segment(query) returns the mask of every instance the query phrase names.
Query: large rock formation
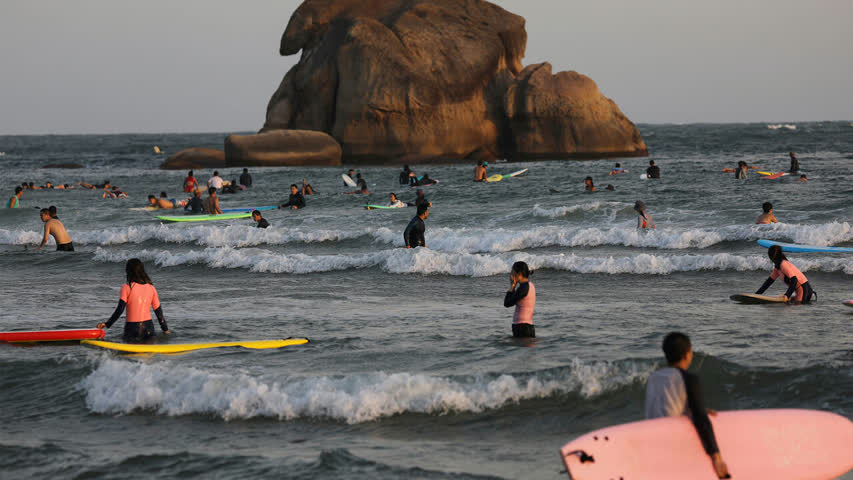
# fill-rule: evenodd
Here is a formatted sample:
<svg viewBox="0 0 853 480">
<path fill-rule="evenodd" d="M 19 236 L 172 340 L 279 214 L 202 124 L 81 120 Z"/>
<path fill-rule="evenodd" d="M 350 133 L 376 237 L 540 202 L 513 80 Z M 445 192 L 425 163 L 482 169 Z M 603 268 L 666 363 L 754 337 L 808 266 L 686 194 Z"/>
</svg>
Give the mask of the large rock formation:
<svg viewBox="0 0 853 480">
<path fill-rule="evenodd" d="M 597 89 L 570 85 L 560 77 L 548 84 L 536 72 L 520 77 L 527 36 L 524 19 L 483 0 L 305 0 L 294 13 L 281 39 L 280 54 L 290 55 L 303 51 L 299 62 L 288 72 L 269 102 L 263 132 L 287 129 L 312 130 L 329 133 L 342 147 L 344 159 L 349 162 L 393 163 L 456 159 L 524 158 L 545 153 L 558 157 L 594 154 L 642 154 L 646 149 L 635 127 Z M 570 117 L 559 119 L 557 127 L 545 124 L 555 118 L 550 106 Z M 606 127 L 607 133 L 591 134 L 598 127 Z M 563 127 L 583 134 L 558 132 Z M 607 118 L 620 119 L 617 124 L 607 124 Z M 538 136 L 546 145 L 532 144 Z M 626 143 L 623 138 L 637 138 L 633 144 Z M 519 98 L 530 93 L 536 99 Z M 511 116 L 506 108 L 511 103 Z"/>
<path fill-rule="evenodd" d="M 165 162 L 161 164 L 160 169 L 177 170 L 183 170 L 209 168 L 220 168 L 225 166 L 225 155 L 223 151 L 214 149 L 199 147 L 194 147 L 179 151 L 179 152 L 167 158 Z"/>
<path fill-rule="evenodd" d="M 226 166 L 232 167 L 251 166 L 341 166 L 341 147 L 332 137 L 324 133 L 316 131 L 286 130 L 274 130 L 256 135 L 229 135 L 225 141 L 225 152 Z"/>
</svg>

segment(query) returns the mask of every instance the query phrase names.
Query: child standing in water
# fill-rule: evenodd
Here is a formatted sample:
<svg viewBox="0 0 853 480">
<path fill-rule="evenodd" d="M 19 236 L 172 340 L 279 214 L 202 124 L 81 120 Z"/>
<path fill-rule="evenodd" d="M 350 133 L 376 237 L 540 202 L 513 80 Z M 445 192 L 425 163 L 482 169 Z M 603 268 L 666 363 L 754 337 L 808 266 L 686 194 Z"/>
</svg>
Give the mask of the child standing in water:
<svg viewBox="0 0 853 480">
<path fill-rule="evenodd" d="M 155 336 L 150 310 L 153 308 L 161 328 L 166 335 L 170 333 L 166 323 L 157 292 L 145 271 L 143 263 L 139 259 L 133 258 L 126 263 L 126 277 L 127 283 L 123 284 L 120 291 L 120 299 L 115 311 L 107 322 L 98 324 L 97 329 L 110 328 L 127 307 L 127 314 L 123 338 L 125 342 L 142 342 Z"/>
<path fill-rule="evenodd" d="M 535 330 L 532 319 L 536 300 L 536 290 L 534 284 L 528 280 L 531 273 L 528 266 L 525 262 L 515 262 L 512 267 L 510 275 L 511 283 L 511 287 L 506 293 L 504 301 L 504 306 L 508 308 L 515 306 L 513 318 L 512 331 L 514 337 L 527 338 L 535 338 Z"/>
<path fill-rule="evenodd" d="M 635 204 L 634 209 L 638 214 L 638 218 L 637 229 L 646 229 L 648 228 L 655 229 L 655 225 L 650 214 L 646 211 L 646 207 L 643 201 L 638 200 Z"/>
</svg>

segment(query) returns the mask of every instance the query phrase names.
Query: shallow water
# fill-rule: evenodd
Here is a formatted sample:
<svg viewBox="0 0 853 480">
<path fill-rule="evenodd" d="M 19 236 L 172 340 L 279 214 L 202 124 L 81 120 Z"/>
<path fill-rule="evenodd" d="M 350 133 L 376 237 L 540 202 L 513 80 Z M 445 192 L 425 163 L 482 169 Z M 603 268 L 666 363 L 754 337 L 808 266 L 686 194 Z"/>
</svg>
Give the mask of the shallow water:
<svg viewBox="0 0 853 480">
<path fill-rule="evenodd" d="M 825 122 L 772 129 L 765 125 L 640 125 L 661 174 L 661 181 L 639 180 L 649 159 L 621 160 L 630 173 L 608 178 L 614 160 L 490 165 L 490 174 L 530 168 L 529 175 L 493 184 L 473 184 L 471 165 L 417 168 L 442 182 L 425 190 L 434 207 L 427 222 L 427 249 L 403 250 L 401 233 L 415 209 L 365 211 L 362 204 L 384 202 L 390 190 L 411 201 L 414 193 L 396 184 L 397 168 L 361 168 L 373 194 L 345 197 L 339 169 L 252 168 L 255 186 L 245 193 L 222 196 L 222 206 L 271 205 L 285 198 L 288 185 L 306 177 L 318 191 L 305 210 L 264 212 L 273 227 L 258 231 L 246 220 L 162 225 L 149 213 L 130 210 L 164 189 L 175 198 L 185 172 L 158 171 L 153 144 L 172 152 L 191 146 L 220 147 L 223 135 L 0 136 L 3 191 L 22 181 L 66 183 L 111 181 L 130 193 L 129 199 L 103 200 L 95 191 L 25 191 L 22 210 L 0 210 L 0 330 L 88 328 L 107 318 L 116 304 L 125 259 L 141 257 L 158 289 L 176 343 L 308 336 L 311 344 L 274 351 L 212 350 L 173 356 L 123 357 L 76 345 L 0 348 L 0 471 L 4 477 L 173 478 L 177 476 L 327 478 L 562 478 L 558 447 L 585 431 L 641 418 L 645 377 L 661 364 L 661 336 L 675 328 L 690 333 L 698 353 L 692 369 L 701 375 L 709 404 L 718 409 L 810 407 L 853 416 L 853 311 L 840 303 L 853 297 L 853 256 L 840 254 L 789 255 L 820 293 L 819 303 L 809 306 L 751 306 L 732 304 L 728 295 L 756 290 L 772 268 L 756 239 L 853 247 L 853 129 L 848 122 Z M 508 336 L 512 312 L 501 305 L 510 264 L 521 259 L 532 265 L 538 295 L 535 343 L 517 342 Z M 35 208 L 56 205 L 78 251 L 72 254 L 35 250 L 42 227 Z M 719 171 L 741 160 L 776 171 L 788 168 L 787 151 L 796 151 L 809 183 L 790 178 L 737 180 Z M 645 201 L 659 229 L 638 233 L 632 207 L 636 199 Z M 772 201 L 781 224 L 753 225 L 764 201 Z M 612 182 L 616 192 L 583 193 L 582 181 L 590 174 L 600 189 Z M 87 166 L 80 170 L 44 170 L 42 164 L 73 161 Z M 237 176 L 240 169 L 223 169 L 226 180 Z M 120 338 L 120 322 L 107 337 Z M 769 293 L 784 291 L 778 281 Z"/>
</svg>

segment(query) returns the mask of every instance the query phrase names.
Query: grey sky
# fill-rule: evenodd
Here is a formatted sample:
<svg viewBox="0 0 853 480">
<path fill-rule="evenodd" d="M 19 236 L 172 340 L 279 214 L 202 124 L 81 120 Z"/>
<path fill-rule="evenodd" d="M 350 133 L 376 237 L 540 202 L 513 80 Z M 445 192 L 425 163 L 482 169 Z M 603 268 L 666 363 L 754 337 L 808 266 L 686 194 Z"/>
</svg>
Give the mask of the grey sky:
<svg viewBox="0 0 853 480">
<path fill-rule="evenodd" d="M 151 0 L 140 2 L 113 0 L 6 0 L 0 18 L 0 134 L 241 131 L 258 129 L 262 125 L 267 101 L 298 56 L 279 57 L 278 41 L 298 1 Z M 549 60 L 556 70 L 574 70 L 587 75 L 636 122 L 717 122 L 835 120 L 853 120 L 853 27 L 853 0 L 720 0 L 712 3 L 683 0 L 496 0 L 499 5 L 527 19 L 528 43 L 525 65 Z"/>
</svg>

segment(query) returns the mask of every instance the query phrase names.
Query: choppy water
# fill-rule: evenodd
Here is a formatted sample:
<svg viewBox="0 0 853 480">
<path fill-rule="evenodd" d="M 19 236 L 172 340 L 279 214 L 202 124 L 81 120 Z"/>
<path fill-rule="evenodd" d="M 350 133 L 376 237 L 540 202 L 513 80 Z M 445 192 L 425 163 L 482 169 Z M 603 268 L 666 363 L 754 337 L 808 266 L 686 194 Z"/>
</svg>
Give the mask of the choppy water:
<svg viewBox="0 0 853 480">
<path fill-rule="evenodd" d="M 220 146 L 223 134 L 0 137 L 0 186 L 7 196 L 22 181 L 65 183 L 111 181 L 130 193 L 129 199 L 104 200 L 90 190 L 25 191 L 22 210 L 0 210 L 0 330 L 92 327 L 113 312 L 126 258 L 141 257 L 159 291 L 175 341 L 189 342 L 306 336 L 311 344 L 274 351 L 224 350 L 145 358 L 121 357 L 74 345 L 0 348 L 0 478 L 171 478 L 196 475 L 219 478 L 561 478 L 558 447 L 588 430 L 641 418 L 645 377 L 661 364 L 661 336 L 674 328 L 690 333 L 698 353 L 693 368 L 703 379 L 709 405 L 719 409 L 794 407 L 822 409 L 853 417 L 853 311 L 840 303 L 853 297 L 853 255 L 790 255 L 821 295 L 819 304 L 795 307 L 734 305 L 728 295 L 756 290 L 772 268 L 758 238 L 824 245 L 853 246 L 853 126 L 848 122 L 783 125 L 641 125 L 641 130 L 663 175 L 661 182 L 639 180 L 649 159 L 621 160 L 629 174 L 607 177 L 614 160 L 491 165 L 490 174 L 530 167 L 529 176 L 492 184 L 471 184 L 471 165 L 421 168 L 442 183 L 426 190 L 434 205 L 427 223 L 427 249 L 403 250 L 401 234 L 414 210 L 364 211 L 363 203 L 382 203 L 393 190 L 409 201 L 414 194 L 396 184 L 397 168 L 361 168 L 374 193 L 368 198 L 342 195 L 338 169 L 253 169 L 255 188 L 223 199 L 223 206 L 270 205 L 286 197 L 287 186 L 306 177 L 318 191 L 305 210 L 265 212 L 272 228 L 258 231 L 246 221 L 162 225 L 148 213 L 129 210 L 163 189 L 176 198 L 184 172 L 160 172 L 153 144 L 172 152 L 188 146 Z M 535 268 L 537 340 L 531 347 L 508 337 L 512 311 L 501 306 L 509 265 L 522 259 Z M 56 205 L 78 251 L 72 254 L 33 251 L 43 228 L 34 207 Z M 719 171 L 742 160 L 774 171 L 788 168 L 787 151 L 795 150 L 811 182 L 751 178 L 740 182 Z M 632 204 L 643 199 L 659 227 L 651 233 L 636 232 Z M 764 201 L 772 201 L 780 225 L 753 225 Z M 591 174 L 599 189 L 612 182 L 616 192 L 583 193 L 582 180 Z M 82 163 L 85 170 L 46 170 L 38 167 L 57 162 Z M 226 180 L 237 176 L 237 169 L 223 169 Z M 119 339 L 121 322 L 107 336 Z"/>
</svg>

